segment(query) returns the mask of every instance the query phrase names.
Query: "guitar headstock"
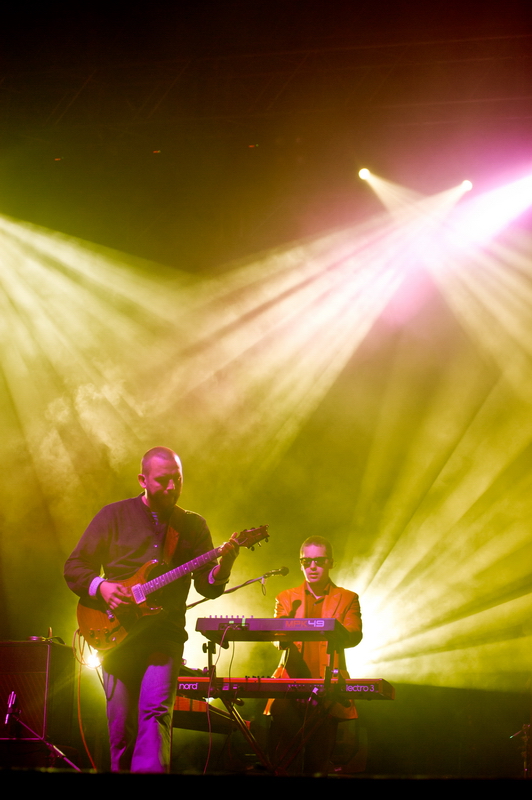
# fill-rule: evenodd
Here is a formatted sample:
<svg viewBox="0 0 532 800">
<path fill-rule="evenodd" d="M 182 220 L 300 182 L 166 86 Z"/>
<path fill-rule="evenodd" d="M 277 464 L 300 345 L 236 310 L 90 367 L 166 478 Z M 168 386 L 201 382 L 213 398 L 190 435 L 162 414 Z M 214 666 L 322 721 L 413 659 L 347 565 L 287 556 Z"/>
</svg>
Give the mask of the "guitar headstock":
<svg viewBox="0 0 532 800">
<path fill-rule="evenodd" d="M 263 540 L 268 541 L 269 537 L 268 530 L 269 525 L 263 525 L 259 527 L 243 530 L 236 537 L 236 541 L 240 547 L 245 547 L 253 550 L 255 544 L 259 543 Z"/>
</svg>

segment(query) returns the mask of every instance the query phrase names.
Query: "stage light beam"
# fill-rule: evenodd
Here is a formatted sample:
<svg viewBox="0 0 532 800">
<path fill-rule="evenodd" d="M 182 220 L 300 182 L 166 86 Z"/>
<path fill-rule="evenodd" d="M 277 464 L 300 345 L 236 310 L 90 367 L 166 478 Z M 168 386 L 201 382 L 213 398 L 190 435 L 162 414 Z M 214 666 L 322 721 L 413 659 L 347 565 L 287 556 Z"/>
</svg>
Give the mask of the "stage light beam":
<svg viewBox="0 0 532 800">
<path fill-rule="evenodd" d="M 345 552 L 362 566 L 344 568 L 337 581 L 361 591 L 367 635 L 361 647 L 349 652 L 352 674 L 363 675 L 360 664 L 390 680 L 439 682 L 445 685 L 508 686 L 518 672 L 530 671 L 530 591 L 527 587 L 529 496 L 527 451 L 532 441 L 531 357 L 532 277 L 524 249 L 517 261 L 493 244 L 489 256 L 472 247 L 463 259 L 455 240 L 445 240 L 448 211 L 466 191 L 463 185 L 426 199 L 397 186 L 388 195 L 394 211 L 362 225 L 277 250 L 201 283 L 172 271 L 135 268 L 123 256 L 0 217 L 4 261 L 0 270 L 2 401 L 11 419 L 2 462 L 12 464 L 13 453 L 25 447 L 23 490 L 13 493 L 5 511 L 4 556 L 7 593 L 17 608 L 20 554 L 38 548 L 30 531 L 21 535 L 19 521 L 27 513 L 28 461 L 34 465 L 33 502 L 44 504 L 64 556 L 78 537 L 80 523 L 103 497 L 101 475 L 116 472 L 162 435 L 179 442 L 204 479 L 217 528 L 256 486 L 265 486 L 400 286 L 408 282 L 414 264 L 437 261 L 438 249 L 445 255 L 448 272 L 436 268 L 433 274 L 470 342 L 434 369 L 441 350 L 422 334 L 397 336 L 383 394 L 373 429 L 361 413 L 357 436 L 370 442 L 366 453 L 355 440 L 352 449 L 360 460 L 360 483 L 349 488 L 353 525 L 345 534 Z M 432 379 L 421 392 L 416 380 L 425 348 L 431 352 L 425 368 Z M 514 363 L 518 351 L 520 391 L 504 372 L 504 364 Z M 367 533 L 368 553 L 360 546 L 361 531 Z M 487 352 L 495 379 L 484 371 Z M 259 597 L 254 614 L 265 613 Z"/>
</svg>

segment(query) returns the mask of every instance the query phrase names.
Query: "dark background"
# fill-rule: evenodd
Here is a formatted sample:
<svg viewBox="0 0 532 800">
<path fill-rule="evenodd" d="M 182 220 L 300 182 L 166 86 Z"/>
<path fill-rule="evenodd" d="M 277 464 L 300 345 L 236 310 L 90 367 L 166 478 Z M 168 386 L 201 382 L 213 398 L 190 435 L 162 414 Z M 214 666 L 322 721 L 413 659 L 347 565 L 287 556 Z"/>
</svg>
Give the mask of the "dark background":
<svg viewBox="0 0 532 800">
<path fill-rule="evenodd" d="M 237 257 L 350 222 L 378 208 L 370 192 L 355 176 L 362 165 L 382 176 L 425 193 L 440 191 L 469 177 L 478 188 L 511 177 L 530 162 L 531 103 L 530 12 L 527 2 L 316 2 L 247 2 L 230 2 L 116 3 L 104 7 L 50 3 L 35 10 L 23 4 L 4 12 L 0 69 L 0 207 L 7 214 L 189 271 L 205 271 Z"/>
</svg>

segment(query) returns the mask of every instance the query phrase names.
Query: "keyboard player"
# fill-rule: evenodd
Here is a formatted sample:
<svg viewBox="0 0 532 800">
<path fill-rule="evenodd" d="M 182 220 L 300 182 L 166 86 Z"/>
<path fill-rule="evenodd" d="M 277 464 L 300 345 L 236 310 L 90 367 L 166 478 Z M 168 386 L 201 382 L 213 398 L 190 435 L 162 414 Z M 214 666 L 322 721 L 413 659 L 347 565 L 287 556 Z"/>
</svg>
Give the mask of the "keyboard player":
<svg viewBox="0 0 532 800">
<path fill-rule="evenodd" d="M 346 647 L 355 647 L 362 639 L 362 625 L 358 596 L 353 592 L 337 586 L 331 581 L 329 573 L 334 564 L 331 543 L 323 537 L 313 536 L 304 541 L 300 550 L 301 568 L 305 578 L 301 586 L 281 592 L 276 599 L 275 618 L 333 618 L 339 621 L 347 631 Z M 308 774 L 327 774 L 329 761 L 335 741 L 338 722 L 343 719 L 354 719 L 358 715 L 352 702 L 346 708 L 338 703 L 313 709 L 311 714 L 307 701 L 276 700 L 269 701 L 266 713 L 271 713 L 270 744 L 270 756 L 274 764 L 282 763 L 283 755 L 304 734 L 305 726 L 311 724 L 313 715 L 317 710 L 323 719 L 289 766 L 287 771 Z M 328 661 L 326 641 L 314 642 L 293 642 L 285 649 L 274 677 L 311 678 L 324 678 Z M 337 655 L 334 667 L 339 669 L 344 677 L 348 677 L 343 649 Z"/>
</svg>

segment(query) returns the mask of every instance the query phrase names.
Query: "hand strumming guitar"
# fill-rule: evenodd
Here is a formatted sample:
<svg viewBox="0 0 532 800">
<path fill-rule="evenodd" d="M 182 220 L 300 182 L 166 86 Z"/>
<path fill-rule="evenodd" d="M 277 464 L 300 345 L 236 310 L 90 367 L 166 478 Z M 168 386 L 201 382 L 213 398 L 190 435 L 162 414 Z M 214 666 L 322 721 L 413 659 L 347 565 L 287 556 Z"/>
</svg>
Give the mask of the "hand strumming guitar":
<svg viewBox="0 0 532 800">
<path fill-rule="evenodd" d="M 104 601 L 111 610 L 115 610 L 121 606 L 131 604 L 133 601 L 129 588 L 124 587 L 120 583 L 116 583 L 111 581 L 103 581 L 98 588 L 99 593 Z"/>
</svg>

